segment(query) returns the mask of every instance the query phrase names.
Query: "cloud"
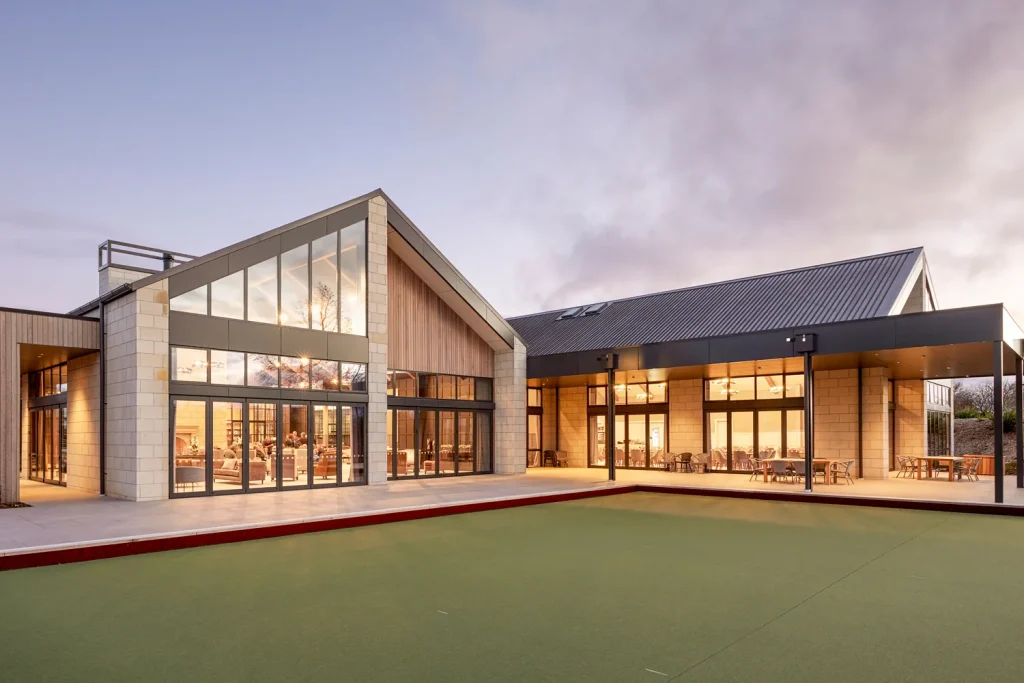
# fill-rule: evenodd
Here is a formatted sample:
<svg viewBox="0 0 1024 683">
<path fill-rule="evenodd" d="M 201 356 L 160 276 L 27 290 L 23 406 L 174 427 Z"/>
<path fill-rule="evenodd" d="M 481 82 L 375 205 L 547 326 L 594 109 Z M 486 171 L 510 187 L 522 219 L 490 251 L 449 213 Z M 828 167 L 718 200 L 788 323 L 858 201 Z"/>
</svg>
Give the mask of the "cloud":
<svg viewBox="0 0 1024 683">
<path fill-rule="evenodd" d="M 1004 300 L 1024 318 L 1024 300 L 1008 250 L 1024 246 L 1024 92 L 1018 87 L 1024 64 L 1024 4 L 1014 0 L 805 3 L 801 0 L 751 0 L 742 2 L 534 3 L 477 2 L 454 6 L 450 19 L 470 44 L 472 85 L 445 89 L 451 127 L 476 129 L 477 150 L 492 166 L 470 181 L 470 193 L 488 197 L 497 230 L 522 235 L 527 244 L 519 274 L 530 284 L 503 308 L 508 314 L 782 269 L 891 249 L 925 245 L 944 306 Z"/>
</svg>

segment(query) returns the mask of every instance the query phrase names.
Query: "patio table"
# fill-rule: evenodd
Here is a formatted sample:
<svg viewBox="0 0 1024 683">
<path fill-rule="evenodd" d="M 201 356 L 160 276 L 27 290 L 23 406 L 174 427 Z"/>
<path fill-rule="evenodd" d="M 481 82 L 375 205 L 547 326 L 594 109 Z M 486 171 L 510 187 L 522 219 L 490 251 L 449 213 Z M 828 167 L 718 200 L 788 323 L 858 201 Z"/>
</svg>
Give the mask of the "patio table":
<svg viewBox="0 0 1024 683">
<path fill-rule="evenodd" d="M 952 483 L 955 466 L 954 468 L 954 464 L 964 461 L 964 457 L 960 456 L 916 456 L 917 466 L 917 479 L 921 479 L 922 464 L 926 464 L 928 478 L 931 478 L 934 464 L 948 464 L 949 475 L 948 480 Z"/>
<path fill-rule="evenodd" d="M 761 461 L 765 484 L 770 481 L 769 476 L 772 462 L 788 462 L 792 463 L 799 462 L 804 462 L 805 458 L 793 457 L 784 457 L 780 458 L 775 458 L 765 459 Z M 825 480 L 825 484 L 832 484 L 832 463 L 838 460 L 826 458 L 812 458 L 812 464 L 824 464 L 826 473 Z"/>
</svg>

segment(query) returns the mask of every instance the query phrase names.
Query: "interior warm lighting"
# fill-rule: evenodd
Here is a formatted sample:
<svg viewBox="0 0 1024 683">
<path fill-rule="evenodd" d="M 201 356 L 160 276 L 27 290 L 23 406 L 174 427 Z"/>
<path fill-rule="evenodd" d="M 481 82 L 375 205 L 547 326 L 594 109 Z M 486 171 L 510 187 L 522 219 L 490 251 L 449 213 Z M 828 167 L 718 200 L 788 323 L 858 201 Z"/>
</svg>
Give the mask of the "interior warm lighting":
<svg viewBox="0 0 1024 683">
<path fill-rule="evenodd" d="M 300 357 L 300 364 L 303 365 L 308 365 L 310 361 L 309 362 L 309 358 L 305 357 Z"/>
</svg>

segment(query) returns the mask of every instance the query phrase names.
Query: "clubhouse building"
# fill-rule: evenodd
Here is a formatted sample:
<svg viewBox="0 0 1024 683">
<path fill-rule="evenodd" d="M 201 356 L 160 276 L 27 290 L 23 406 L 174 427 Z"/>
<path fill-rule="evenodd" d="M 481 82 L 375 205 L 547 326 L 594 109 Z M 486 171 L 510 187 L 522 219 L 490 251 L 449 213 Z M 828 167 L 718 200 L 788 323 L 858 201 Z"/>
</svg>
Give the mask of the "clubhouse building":
<svg viewBox="0 0 1024 683">
<path fill-rule="evenodd" d="M 804 461 L 858 478 L 883 480 L 954 454 L 951 378 L 990 377 L 1001 386 L 1004 371 L 1021 379 L 1024 334 L 1001 305 L 940 310 L 922 248 L 507 319 L 503 318 L 384 193 L 379 190 L 201 257 L 114 241 L 99 245 L 99 295 L 66 314 L 0 308 L 0 503 L 16 502 L 24 479 L 135 501 L 381 484 L 399 480 L 521 473 L 544 465 L 631 470 L 699 469 L 715 474 L 758 476 L 764 460 Z M 1017 389 L 1017 486 L 1021 481 L 1021 392 Z M 994 501 L 1003 501 L 1003 467 L 993 467 Z M 995 462 L 1002 462 L 1002 441 L 995 439 Z M 1001 424 L 1002 401 L 996 400 L 996 424 Z"/>
</svg>

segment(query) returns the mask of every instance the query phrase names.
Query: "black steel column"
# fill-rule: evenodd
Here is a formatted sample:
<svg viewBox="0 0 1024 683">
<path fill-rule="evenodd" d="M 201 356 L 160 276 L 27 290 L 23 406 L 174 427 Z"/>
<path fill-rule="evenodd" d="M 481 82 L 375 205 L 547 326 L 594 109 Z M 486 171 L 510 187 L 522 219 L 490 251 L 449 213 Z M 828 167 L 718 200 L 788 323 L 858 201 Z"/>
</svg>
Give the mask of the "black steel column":
<svg viewBox="0 0 1024 683">
<path fill-rule="evenodd" d="M 1003 413 L 1003 354 L 1003 341 L 995 341 L 993 347 L 993 372 L 994 406 L 993 414 L 994 428 L 994 465 L 995 487 L 995 503 L 1002 503 L 1004 496 L 1004 472 L 1005 466 L 1004 462 L 1002 437 Z"/>
<path fill-rule="evenodd" d="M 608 478 L 610 482 L 616 480 L 615 464 L 615 416 L 614 393 L 614 375 L 615 371 L 612 367 L 607 370 L 607 379 L 606 402 L 607 410 L 605 439 L 606 437 L 606 458 L 608 466 Z"/>
<path fill-rule="evenodd" d="M 814 386 L 812 362 L 812 352 L 804 352 L 804 379 L 805 445 L 805 492 L 812 492 L 813 470 L 814 411 Z"/>
<path fill-rule="evenodd" d="M 1015 405 L 1016 415 L 1016 472 L 1017 488 L 1024 488 L 1024 359 L 1018 356 L 1015 363 L 1016 385 Z"/>
</svg>

